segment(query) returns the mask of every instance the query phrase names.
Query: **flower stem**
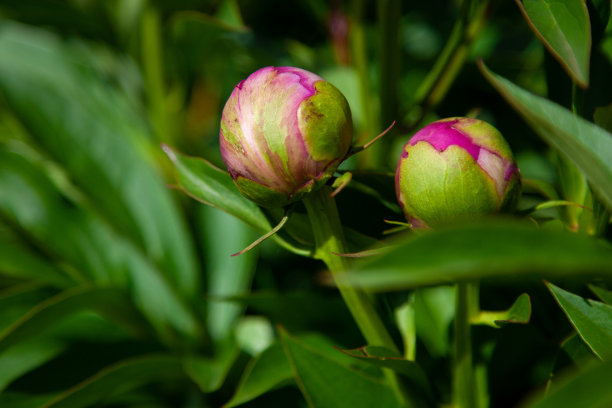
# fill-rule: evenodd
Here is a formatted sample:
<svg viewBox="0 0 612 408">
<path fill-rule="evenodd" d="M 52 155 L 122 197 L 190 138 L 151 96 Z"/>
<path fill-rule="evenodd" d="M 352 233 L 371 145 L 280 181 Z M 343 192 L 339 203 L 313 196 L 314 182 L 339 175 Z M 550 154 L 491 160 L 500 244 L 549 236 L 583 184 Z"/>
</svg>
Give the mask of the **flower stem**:
<svg viewBox="0 0 612 408">
<path fill-rule="evenodd" d="M 346 304 L 367 342 L 371 345 L 383 346 L 397 352 L 398 350 L 395 344 L 377 313 L 370 295 L 361 289 L 342 285 L 340 281 L 341 276 L 349 267 L 349 259 L 334 254 L 342 254 L 347 252 L 343 232 L 334 199 L 330 196 L 331 190 L 327 185 L 323 188 L 307 196 L 304 201 L 313 229 L 316 245 L 315 257 L 325 262 Z"/>
<path fill-rule="evenodd" d="M 341 277 L 349 267 L 349 259 L 335 254 L 346 253 L 346 246 L 343 232 L 334 198 L 330 196 L 332 192 L 331 187 L 325 186 L 319 190 L 308 195 L 303 201 L 306 207 L 312 226 L 316 244 L 315 257 L 325 262 L 349 310 L 368 344 L 372 345 L 383 346 L 397 353 L 398 349 L 375 309 L 373 301 L 370 295 L 362 289 L 343 285 L 341 281 Z M 389 369 L 384 369 L 384 373 L 397 396 L 402 403 L 410 399 L 403 391 L 396 373 Z"/>
<path fill-rule="evenodd" d="M 454 341 L 453 382 L 453 402 L 455 407 L 462 408 L 473 408 L 478 407 L 478 396 L 472 349 L 471 332 L 471 322 L 478 314 L 478 288 L 477 284 L 471 283 L 458 283 L 457 285 Z"/>
</svg>

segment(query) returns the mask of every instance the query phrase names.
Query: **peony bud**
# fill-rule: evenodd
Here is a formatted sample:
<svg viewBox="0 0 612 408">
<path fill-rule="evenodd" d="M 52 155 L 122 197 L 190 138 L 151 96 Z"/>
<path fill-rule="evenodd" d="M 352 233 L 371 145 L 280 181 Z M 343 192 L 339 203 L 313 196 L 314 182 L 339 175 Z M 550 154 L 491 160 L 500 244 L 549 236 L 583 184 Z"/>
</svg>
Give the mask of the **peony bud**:
<svg viewBox="0 0 612 408">
<path fill-rule="evenodd" d="M 223 159 L 237 187 L 243 195 L 260 205 L 267 207 L 281 207 L 298 200 L 309 192 L 318 188 L 331 177 L 350 149 L 352 140 L 352 123 L 350 109 L 345 98 L 333 85 L 314 74 L 295 67 L 265 67 L 255 72 L 235 87 L 223 110 L 220 135 L 220 146 Z"/>
<path fill-rule="evenodd" d="M 514 209 L 519 198 L 521 187 L 520 173 L 514 161 L 511 150 L 499 131 L 485 121 L 469 118 L 449 118 L 434 122 L 417 132 L 405 145 L 396 170 L 396 189 L 398 200 L 409 222 L 415 227 L 430 226 L 460 218 L 466 218 Z"/>
</svg>

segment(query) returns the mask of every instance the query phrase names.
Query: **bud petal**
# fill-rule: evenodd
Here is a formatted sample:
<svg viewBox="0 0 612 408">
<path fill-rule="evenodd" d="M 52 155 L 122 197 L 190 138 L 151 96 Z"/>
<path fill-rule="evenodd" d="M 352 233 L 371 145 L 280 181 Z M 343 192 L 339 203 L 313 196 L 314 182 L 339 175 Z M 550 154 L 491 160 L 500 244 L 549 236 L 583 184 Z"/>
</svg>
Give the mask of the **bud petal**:
<svg viewBox="0 0 612 408">
<path fill-rule="evenodd" d="M 520 175 L 509 147 L 497 129 L 485 122 L 470 118 L 449 118 L 432 123 L 419 131 L 406 143 L 397 167 L 396 178 L 396 190 L 399 202 L 408 220 L 416 227 L 431 226 L 458 218 L 467 218 L 499 211 L 513 209 L 518 200 L 521 186 Z"/>
<path fill-rule="evenodd" d="M 323 183 L 331 176 L 350 149 L 352 138 L 352 125 L 350 109 L 344 96 L 332 85 L 316 75 L 302 69 L 290 67 L 266 67 L 255 72 L 235 87 L 223 110 L 220 135 L 220 146 L 223 159 L 238 188 L 244 195 L 262 206 L 271 207 L 284 206 L 297 200 Z"/>
</svg>

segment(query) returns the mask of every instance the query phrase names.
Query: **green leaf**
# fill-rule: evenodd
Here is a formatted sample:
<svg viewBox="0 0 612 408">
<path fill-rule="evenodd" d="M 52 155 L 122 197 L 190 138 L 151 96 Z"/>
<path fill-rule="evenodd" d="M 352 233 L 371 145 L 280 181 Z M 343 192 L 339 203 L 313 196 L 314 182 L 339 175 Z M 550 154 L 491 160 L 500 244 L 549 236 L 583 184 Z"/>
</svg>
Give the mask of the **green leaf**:
<svg viewBox="0 0 612 408">
<path fill-rule="evenodd" d="M 182 155 L 176 152 L 169 147 L 164 145 L 164 150 L 174 165 L 179 186 L 186 194 L 203 203 L 222 210 L 237 218 L 261 233 L 266 233 L 274 227 L 270 222 L 260 207 L 240 194 L 228 173 L 214 166 L 204 159 Z M 298 254 L 306 254 L 310 253 L 299 246 L 289 242 L 283 238 L 278 233 L 272 236 L 277 243 Z"/>
<path fill-rule="evenodd" d="M 209 393 L 217 390 L 223 383 L 227 375 L 229 370 L 236 359 L 239 349 L 233 345 L 230 345 L 211 358 L 207 358 L 194 356 L 185 358 L 184 363 L 184 367 L 185 371 L 199 387 L 203 393 Z"/>
<path fill-rule="evenodd" d="M 408 379 L 416 385 L 421 390 L 430 391 L 429 383 L 424 371 L 416 362 L 407 360 L 397 353 L 380 346 L 367 346 L 356 349 L 348 350 L 342 350 L 342 352 L 357 359 L 382 368 L 388 368 L 395 371 Z"/>
<path fill-rule="evenodd" d="M 588 285 L 591 290 L 605 303 L 609 305 L 612 305 L 612 291 L 593 285 Z"/>
<path fill-rule="evenodd" d="M 551 53 L 562 65 L 575 82 L 586 88 L 589 82 L 589 68 L 591 44 L 591 28 L 587 6 L 584 0 L 521 0 L 516 0 L 524 15 L 534 32 Z"/>
<path fill-rule="evenodd" d="M 119 287 L 130 290 L 135 304 L 139 307 L 166 340 L 170 340 L 174 330 L 190 337 L 197 337 L 200 331 L 199 323 L 191 310 L 186 307 L 184 298 L 179 296 L 163 276 L 138 249 L 94 214 L 66 202 L 43 173 L 25 158 L 17 154 L 0 150 L 0 190 L 7 194 L 0 195 L 0 213 L 20 229 L 24 230 L 37 247 L 42 249 L 52 257 L 70 265 L 68 269 L 76 275 L 76 280 L 87 282 L 92 281 L 99 285 Z"/>
<path fill-rule="evenodd" d="M 438 286 L 438 287 L 419 289 L 414 292 L 415 321 L 418 338 L 423 342 L 429 353 L 433 356 L 440 357 L 448 354 L 450 347 L 449 339 L 450 335 L 449 327 L 455 316 L 455 288 L 451 286 Z"/>
<path fill-rule="evenodd" d="M 473 324 L 483 324 L 498 328 L 510 323 L 517 323 L 524 324 L 529 323 L 531 315 L 531 303 L 529 295 L 523 292 L 516 300 L 508 310 L 504 311 L 481 311 Z"/>
<path fill-rule="evenodd" d="M 480 67 L 483 74 L 489 81 L 527 122 L 539 136 L 574 162 L 587 178 L 608 208 L 612 209 L 612 144 L 612 135 L 601 128 L 575 115 L 560 106 L 540 97 L 534 95 L 518 87 L 507 80 L 491 72 L 481 62 Z"/>
<path fill-rule="evenodd" d="M 315 349 L 289 336 L 287 332 L 281 329 L 281 340 L 298 384 L 309 405 L 313 407 L 333 407 L 337 408 L 348 407 L 353 408 L 378 406 L 385 407 L 399 407 L 400 405 L 391 389 L 378 380 L 366 376 L 361 373 L 344 366 L 320 353 Z"/>
<path fill-rule="evenodd" d="M 57 325 L 63 320 L 84 310 L 90 310 L 98 312 L 119 322 L 124 322 L 134 330 L 146 330 L 142 323 L 138 321 L 138 316 L 126 299 L 123 293 L 117 289 L 103 288 L 82 287 L 68 290 L 49 298 L 35 306 L 22 316 L 10 326 L 0 333 L 0 353 L 10 347 L 36 337 Z"/>
<path fill-rule="evenodd" d="M 479 279 L 535 279 L 543 277 L 579 276 L 584 279 L 585 274 L 597 274 L 610 276 L 612 272 L 612 249 L 591 238 L 569 233 L 537 229 L 532 226 L 515 221 L 491 220 L 487 222 L 475 222 L 466 226 L 457 226 L 408 236 L 398 242 L 386 253 L 356 265 L 356 269 L 346 275 L 345 282 L 376 290 L 395 290 Z"/>
<path fill-rule="evenodd" d="M 4 367 L 0 372 L 0 393 L 14 380 L 52 359 L 62 352 L 67 347 L 63 344 L 55 340 L 38 336 L 29 341 L 20 342 L 12 347 L 3 351 L 0 355 L 0 367 Z"/>
<path fill-rule="evenodd" d="M 207 295 L 216 297 L 238 295 L 248 292 L 255 269 L 258 251 L 254 249 L 240 256 L 233 257 L 229 255 L 234 253 L 250 244 L 255 239 L 252 229 L 237 219 L 227 214 L 206 206 L 200 206 L 200 229 L 203 233 L 204 243 L 203 250 L 207 275 Z M 209 302 L 207 312 L 207 320 L 208 332 L 213 340 L 220 341 L 229 337 L 233 331 L 238 318 L 245 308 L 241 305 L 224 302 Z M 220 230 L 226 236 L 232 237 L 232 240 L 219 239 Z"/>
<path fill-rule="evenodd" d="M 45 408 L 82 408 L 94 406 L 112 397 L 118 396 L 142 385 L 154 382 L 162 382 L 182 377 L 181 363 L 179 359 L 169 356 L 160 355 L 133 358 L 119 362 L 108 367 L 82 382 L 69 389 L 42 407 Z"/>
<path fill-rule="evenodd" d="M 602 364 L 595 364 L 589 370 L 565 379 L 564 383 L 549 390 L 546 395 L 534 398 L 529 403 L 524 406 L 527 408 L 572 408 L 576 407 L 585 408 L 604 408 L 612 405 L 612 387 L 610 387 L 610 379 L 612 376 L 612 360 Z"/>
<path fill-rule="evenodd" d="M 582 339 L 600 359 L 609 360 L 612 356 L 612 307 L 603 303 L 587 299 L 581 297 L 566 291 L 548 282 L 547 286 L 566 315 Z"/>
<path fill-rule="evenodd" d="M 230 400 L 223 406 L 230 407 L 237 406 L 252 400 L 274 389 L 282 386 L 291 383 L 293 379 L 293 373 L 282 346 L 281 343 L 275 343 L 262 352 L 261 354 L 251 361 L 244 371 L 235 393 Z"/>
<path fill-rule="evenodd" d="M 154 260 L 173 287 L 192 298 L 197 296 L 198 278 L 195 257 L 184 222 L 156 170 L 152 169 L 147 124 L 123 93 L 108 85 L 110 81 L 97 71 L 84 44 L 68 45 L 49 32 L 5 21 L 2 24 L 0 39 L 0 89 L 8 105 L 31 135 L 50 158 L 69 173 L 71 179 L 86 195 L 93 210 L 97 212 L 122 235 L 143 249 L 147 256 Z"/>
</svg>

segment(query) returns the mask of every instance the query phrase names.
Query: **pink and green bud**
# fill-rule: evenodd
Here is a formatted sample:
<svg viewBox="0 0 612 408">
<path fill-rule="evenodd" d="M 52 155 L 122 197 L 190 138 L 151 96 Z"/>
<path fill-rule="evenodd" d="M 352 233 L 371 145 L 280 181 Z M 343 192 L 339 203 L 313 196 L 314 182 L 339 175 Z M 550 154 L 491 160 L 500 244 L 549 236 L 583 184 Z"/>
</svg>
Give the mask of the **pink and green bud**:
<svg viewBox="0 0 612 408">
<path fill-rule="evenodd" d="M 516 205 L 521 191 L 521 176 L 510 149 L 500 132 L 491 125 L 481 120 L 469 118 L 449 118 L 434 122 L 417 132 L 404 147 L 396 170 L 396 190 L 399 203 L 408 221 L 415 227 L 432 226 L 459 219 L 471 218 L 500 211 L 512 211 Z"/>
<path fill-rule="evenodd" d="M 223 159 L 237 187 L 243 195 L 260 205 L 267 207 L 281 207 L 296 201 L 319 187 L 331 177 L 352 146 L 352 123 L 350 109 L 344 96 L 331 84 L 313 73 L 295 67 L 265 67 L 255 72 L 235 87 L 223 110 L 220 135 L 220 146 Z"/>
</svg>

